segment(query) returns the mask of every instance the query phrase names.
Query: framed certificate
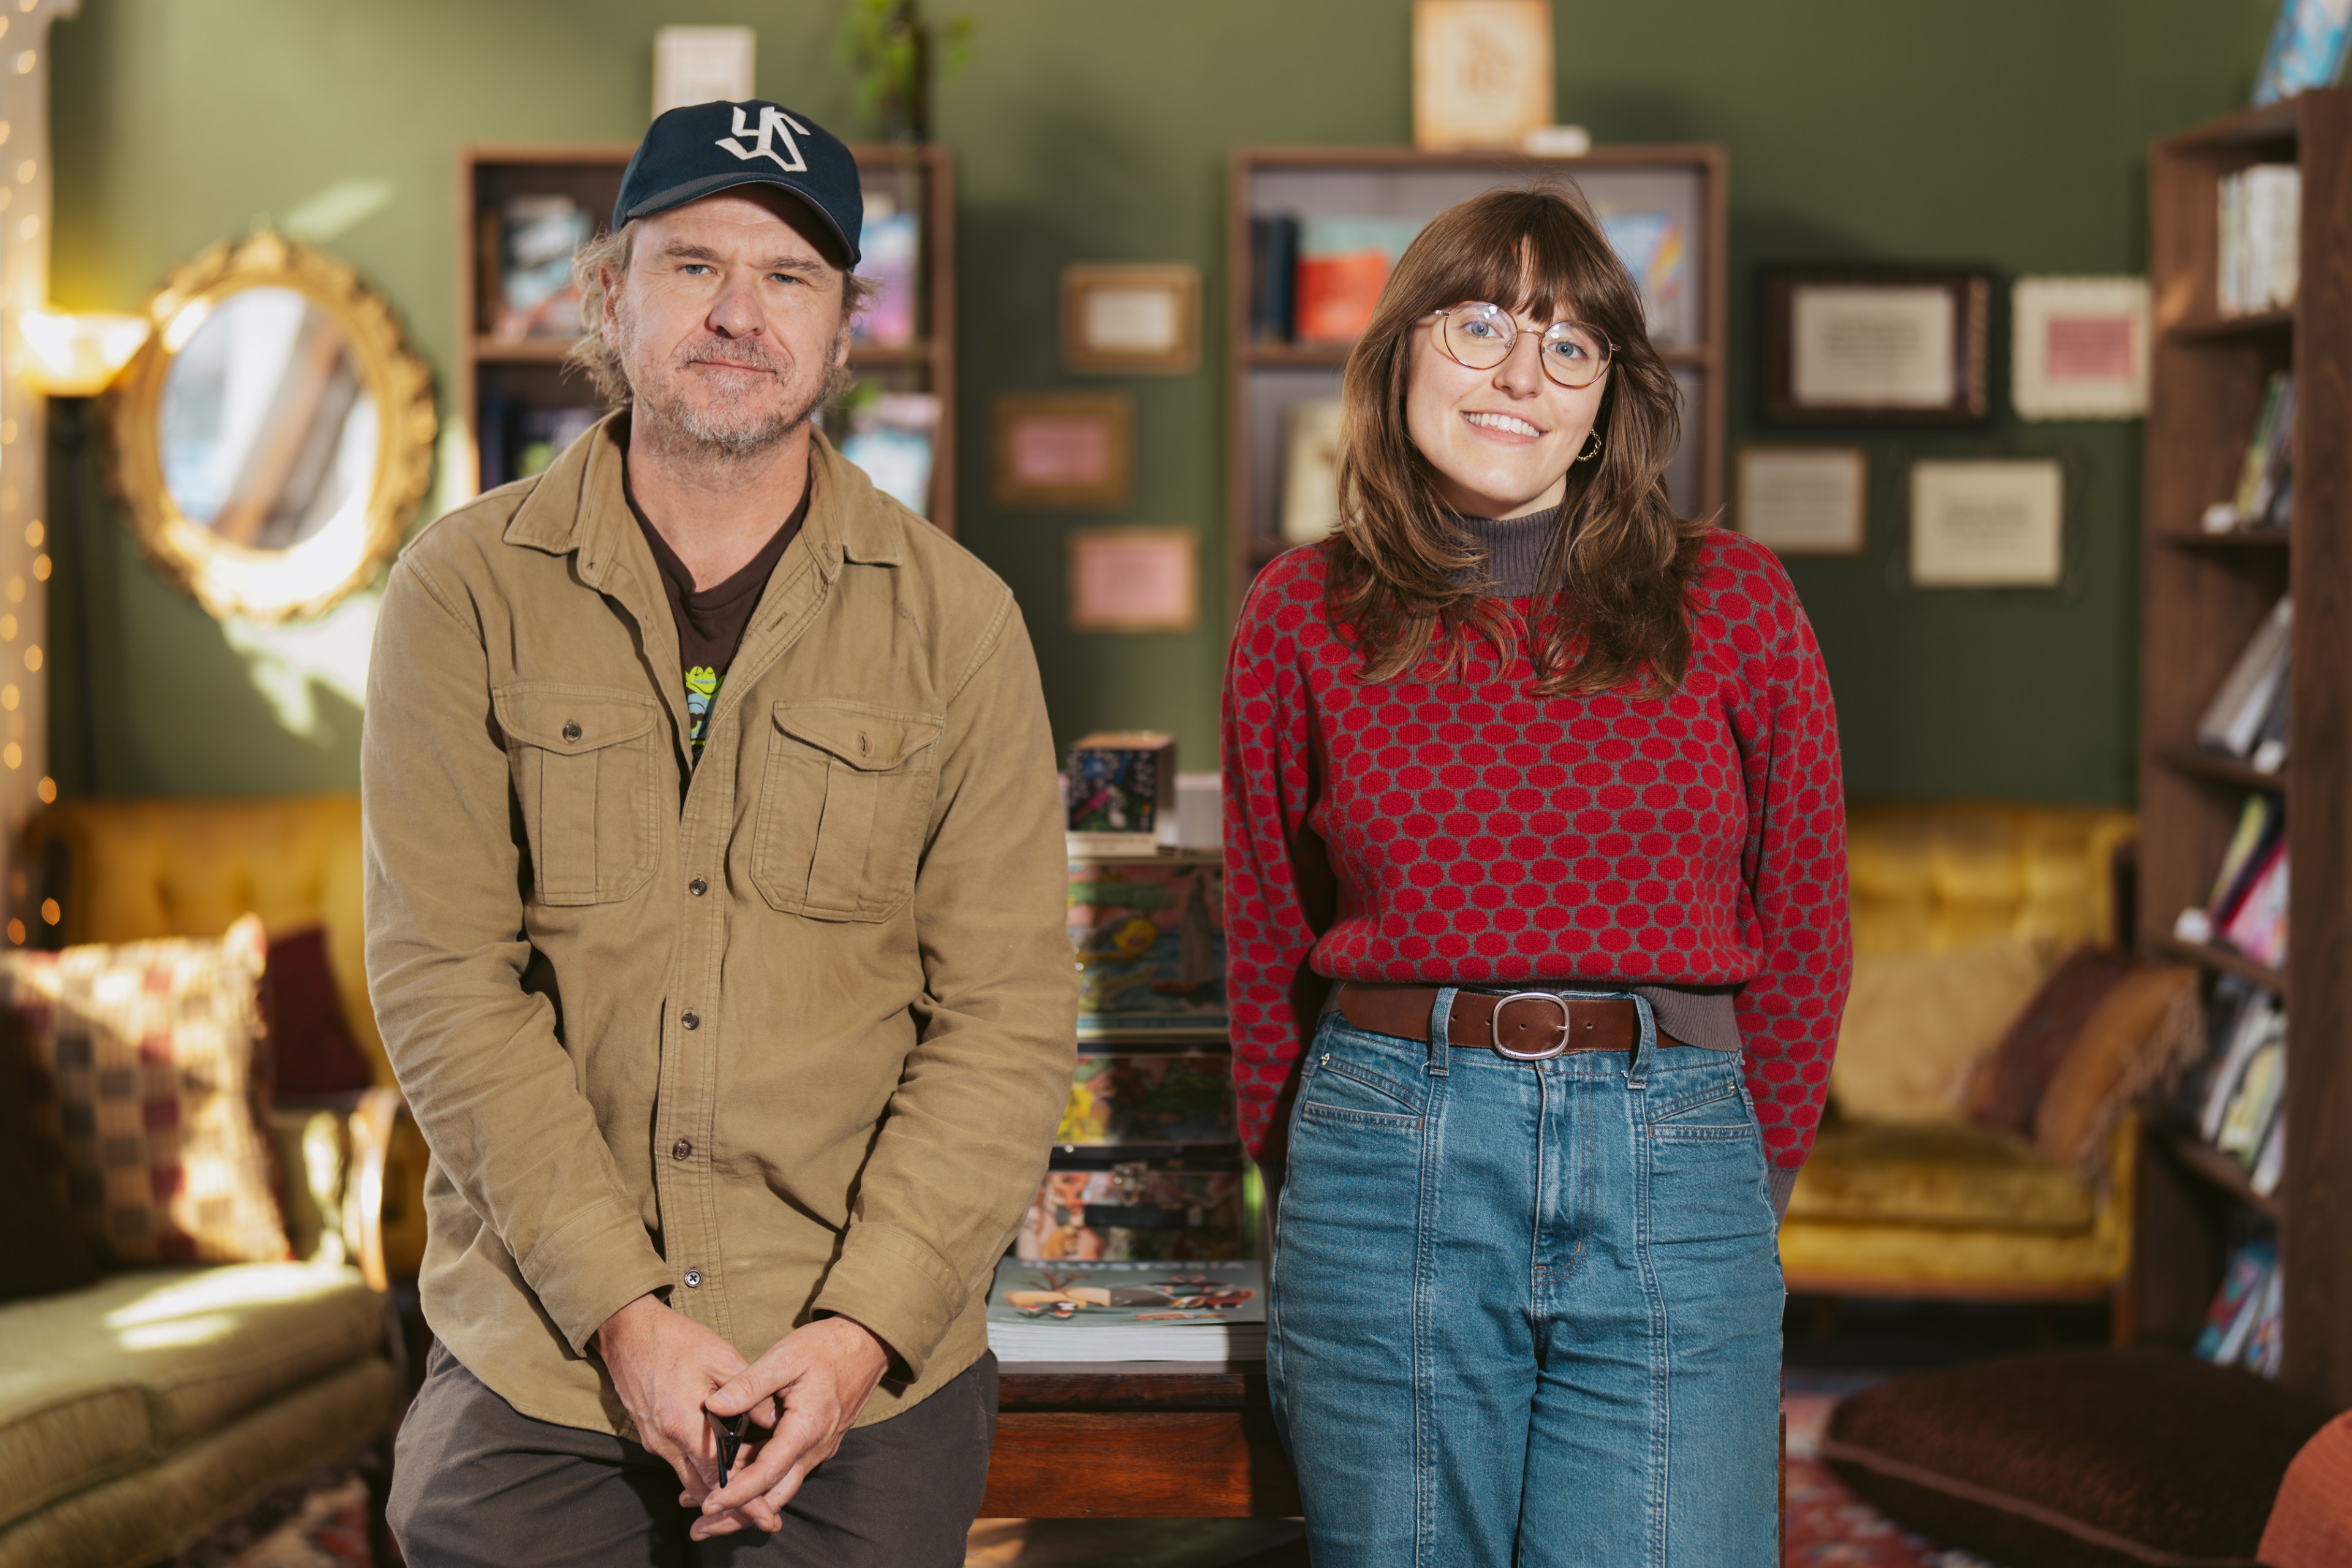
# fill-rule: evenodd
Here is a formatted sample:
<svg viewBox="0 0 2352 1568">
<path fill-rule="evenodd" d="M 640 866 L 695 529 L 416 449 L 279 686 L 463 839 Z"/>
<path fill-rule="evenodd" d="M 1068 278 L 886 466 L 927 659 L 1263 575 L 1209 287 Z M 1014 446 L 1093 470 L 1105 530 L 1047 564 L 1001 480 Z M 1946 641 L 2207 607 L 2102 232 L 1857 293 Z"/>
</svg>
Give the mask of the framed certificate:
<svg viewBox="0 0 2352 1568">
<path fill-rule="evenodd" d="M 1133 401 L 1120 393 L 1000 393 L 992 403 L 993 499 L 1001 506 L 1116 510 L 1129 505 L 1131 485 Z"/>
<path fill-rule="evenodd" d="M 1988 272 L 1958 270 L 1774 268 L 1762 274 L 1764 414 L 1770 420 L 1793 423 L 1973 423 L 1990 416 L 1988 338 L 1991 277 Z"/>
<path fill-rule="evenodd" d="M 1867 461 L 1860 447 L 1789 447 L 1749 445 L 1738 451 L 1735 527 L 1780 555 L 1850 555 L 1862 553 L 1865 541 Z"/>
<path fill-rule="evenodd" d="M 1198 625 L 1198 538 L 1191 529 L 1147 527 L 1074 528 L 1067 537 L 1068 616 L 1072 632 L 1189 632 Z"/>
<path fill-rule="evenodd" d="M 2036 421 L 2137 418 L 2147 413 L 2150 361 L 2149 296 L 2147 279 L 2136 277 L 2021 277 L 2011 288 L 2011 402 L 2021 418 Z"/>
<path fill-rule="evenodd" d="M 1910 579 L 1921 588 L 2009 587 L 2057 587 L 2063 577 L 2064 466 L 2055 458 L 1925 460 L 1914 463 L 1910 474 Z"/>
<path fill-rule="evenodd" d="M 1200 349 L 1200 273 L 1191 265 L 1073 265 L 1063 269 L 1061 328 L 1064 362 L 1073 371 L 1180 374 L 1198 368 Z"/>
</svg>

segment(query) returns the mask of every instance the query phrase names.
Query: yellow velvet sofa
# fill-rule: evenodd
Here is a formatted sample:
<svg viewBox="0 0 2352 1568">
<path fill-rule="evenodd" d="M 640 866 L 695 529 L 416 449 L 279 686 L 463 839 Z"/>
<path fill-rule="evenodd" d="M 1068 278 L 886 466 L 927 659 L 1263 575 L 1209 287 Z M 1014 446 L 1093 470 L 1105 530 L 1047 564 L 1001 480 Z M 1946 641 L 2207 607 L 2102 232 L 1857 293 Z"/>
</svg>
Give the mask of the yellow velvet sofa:
<svg viewBox="0 0 2352 1568">
<path fill-rule="evenodd" d="M 218 935 L 247 910 L 258 913 L 273 934 L 322 924 L 349 1022 L 373 1062 L 377 1085 L 352 1113 L 281 1111 L 273 1120 L 295 1261 L 123 1270 L 79 1291 L 0 1305 L 0 1568 L 133 1568 L 173 1553 L 274 1487 L 343 1453 L 366 1452 L 376 1482 L 403 1385 L 384 1291 L 421 1258 L 423 1145 L 402 1112 L 365 995 L 360 923 L 359 809 L 354 796 L 249 801 L 96 801 L 57 806 L 29 824 L 17 862 L 35 896 L 54 898 L 67 943 Z"/>
<path fill-rule="evenodd" d="M 2110 1136 L 2104 1171 L 2087 1183 L 2019 1140 L 1970 1124 L 1880 1124 L 1829 1120 L 1791 1196 L 1780 1242 L 1788 1287 L 1793 1294 L 2033 1301 L 2111 1301 L 2116 1339 L 2128 1341 L 2137 1123 L 2126 1114 Z M 2117 852 L 2136 835 L 2136 818 L 2126 811 L 2084 808 L 1887 803 L 1855 805 L 1849 818 L 1849 863 L 1856 953 L 1942 953 L 2000 938 L 2043 940 L 2061 949 L 2086 941 L 2112 945 L 2119 929 L 2115 872 Z"/>
</svg>

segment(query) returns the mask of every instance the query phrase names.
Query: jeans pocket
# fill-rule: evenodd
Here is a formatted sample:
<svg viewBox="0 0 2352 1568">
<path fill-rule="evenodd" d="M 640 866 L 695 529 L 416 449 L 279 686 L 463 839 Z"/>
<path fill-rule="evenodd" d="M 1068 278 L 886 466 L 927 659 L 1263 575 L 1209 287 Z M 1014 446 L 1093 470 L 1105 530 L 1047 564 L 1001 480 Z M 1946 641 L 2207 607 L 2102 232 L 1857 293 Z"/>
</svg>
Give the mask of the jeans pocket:
<svg viewBox="0 0 2352 1568">
<path fill-rule="evenodd" d="M 1667 1242 L 1694 1242 L 1770 1234 L 1773 1229 L 1766 1161 L 1760 1128 L 1733 1066 L 1718 1073 L 1710 1068 L 1701 1082 L 1667 1091 L 1652 1108 L 1644 1127 L 1650 1186 L 1649 1205 L 1658 1239 Z"/>
<path fill-rule="evenodd" d="M 1367 1053 L 1349 1051 L 1347 1038 L 1327 1029 L 1318 1040 L 1301 1082 L 1297 1115 L 1298 1123 L 1406 1132 L 1418 1130 L 1422 1121 L 1422 1089 L 1393 1075 L 1391 1064 L 1382 1060 L 1364 1060 Z"/>
</svg>

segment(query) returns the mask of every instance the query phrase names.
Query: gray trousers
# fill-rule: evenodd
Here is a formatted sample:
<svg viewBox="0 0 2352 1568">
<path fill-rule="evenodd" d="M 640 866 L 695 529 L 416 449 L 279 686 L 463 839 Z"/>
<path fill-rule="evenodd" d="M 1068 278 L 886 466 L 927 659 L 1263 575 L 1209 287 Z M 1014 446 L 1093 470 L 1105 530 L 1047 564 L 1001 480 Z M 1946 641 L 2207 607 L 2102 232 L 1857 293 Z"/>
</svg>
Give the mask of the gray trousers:
<svg viewBox="0 0 2352 1568">
<path fill-rule="evenodd" d="M 959 1568 L 984 1489 L 997 1404 L 997 1367 L 991 1354 L 919 1404 L 886 1421 L 851 1430 L 835 1454 L 809 1475 L 784 1511 L 784 1528 L 771 1536 L 748 1531 L 697 1544 L 687 1538 L 694 1514 L 678 1505 L 679 1481 L 668 1464 L 626 1438 L 538 1421 L 517 1411 L 436 1343 L 429 1355 L 425 1381 L 399 1431 L 387 1515 L 410 1568 L 686 1568 L 688 1564 L 775 1568 Z"/>
</svg>

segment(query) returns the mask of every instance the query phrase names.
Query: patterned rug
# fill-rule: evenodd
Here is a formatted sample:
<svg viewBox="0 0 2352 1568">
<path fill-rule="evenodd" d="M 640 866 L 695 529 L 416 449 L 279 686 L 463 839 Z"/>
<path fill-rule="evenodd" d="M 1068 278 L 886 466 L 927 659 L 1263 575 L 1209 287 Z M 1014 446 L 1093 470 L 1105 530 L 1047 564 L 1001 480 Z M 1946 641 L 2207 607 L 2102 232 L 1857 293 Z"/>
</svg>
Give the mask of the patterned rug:
<svg viewBox="0 0 2352 1568">
<path fill-rule="evenodd" d="M 982 1521 L 975 1522 L 965 1568 L 1090 1568 L 1113 1563 L 1122 1568 L 1273 1568 L 1306 1563 L 1298 1525 L 1286 1521 Z M 1969 1553 L 1943 1549 L 1904 1531 L 1850 1491 L 1818 1458 L 1818 1443 L 1838 1398 L 1874 1380 L 1874 1376 L 1790 1374 L 1787 1401 L 1789 1428 L 1786 1568 L 1997 1568 Z M 247 1514 L 173 1561 L 167 1568 L 373 1568 L 367 1547 L 365 1486 L 347 1470 L 328 1470 L 272 1494 Z"/>
</svg>

